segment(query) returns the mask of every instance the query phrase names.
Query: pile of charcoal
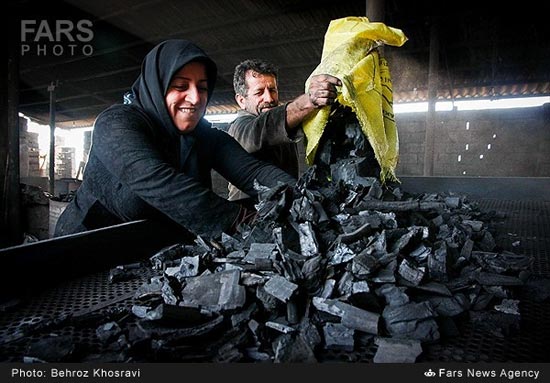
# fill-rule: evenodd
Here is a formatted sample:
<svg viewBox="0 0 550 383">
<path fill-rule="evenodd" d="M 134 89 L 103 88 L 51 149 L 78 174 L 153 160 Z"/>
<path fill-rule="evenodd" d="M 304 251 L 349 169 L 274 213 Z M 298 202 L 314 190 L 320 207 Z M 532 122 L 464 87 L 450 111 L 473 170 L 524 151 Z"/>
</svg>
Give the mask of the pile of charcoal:
<svg viewBox="0 0 550 383">
<path fill-rule="evenodd" d="M 354 182 L 346 183 L 336 177 L 329 182 L 319 182 L 317 167 L 312 166 L 293 189 L 286 185 L 263 190 L 254 224 L 242 226 L 237 236 L 223 235 L 220 241 L 197 239 L 195 244 L 175 244 L 150 257 L 151 266 L 159 273 L 137 291 L 132 313 L 140 319 L 133 326 L 128 339 L 130 344 L 147 344 L 147 352 L 157 360 L 171 360 L 308 362 L 319 361 L 326 350 L 352 351 L 375 341 L 377 348 L 374 362 L 414 362 L 422 352 L 422 344 L 437 342 L 441 337 L 456 334 L 462 320 L 488 321 L 487 312 L 519 318 L 518 299 L 514 299 L 514 288 L 521 286 L 528 275 L 530 258 L 499 250 L 481 212 L 463 197 L 437 194 L 409 196 L 397 187 L 382 187 L 377 179 L 364 177 L 358 184 L 355 163 L 338 164 L 340 173 L 353 174 Z M 100 328 L 103 339 L 114 339 L 124 332 L 115 322 Z M 125 275 L 122 267 L 111 274 L 114 282 Z"/>
<path fill-rule="evenodd" d="M 509 332 L 519 325 L 519 301 L 516 292 L 529 275 L 531 258 L 502 250 L 496 244 L 488 224 L 495 217 L 481 211 L 463 196 L 448 194 L 409 195 L 396 183 L 381 184 L 373 175 L 373 153 L 357 122 L 341 115 L 333 121 L 344 121 L 342 127 L 324 138 L 315 163 L 294 186 L 282 185 L 269 189 L 257 184 L 260 196 L 254 223 L 241 225 L 237 234 L 209 241 L 198 236 L 194 244 L 175 244 L 150 257 L 150 265 L 158 274 L 136 292 L 132 313 L 137 319 L 128 330 L 111 321 L 97 330 L 102 339 L 120 342 L 120 334 L 125 334 L 124 348 L 134 351 L 134 359 L 166 361 L 261 362 L 316 362 L 332 350 L 349 352 L 375 347 L 374 362 L 414 362 L 423 351 L 423 345 L 438 342 L 444 337 L 457 335 L 463 321 L 473 321 L 497 331 Z M 111 272 L 113 282 L 125 275 L 123 267 Z"/>
<path fill-rule="evenodd" d="M 528 278 L 531 258 L 500 249 L 495 242 L 490 223 L 499 217 L 482 211 L 463 196 L 441 193 L 412 195 L 402 190 L 397 182 L 382 184 L 375 175 L 380 170 L 372 166 L 374 157 L 357 123 L 340 117 L 334 121 L 346 122 L 322 141 L 316 161 L 294 186 L 284 185 L 268 188 L 257 185 L 260 195 L 255 221 L 240 225 L 236 234 L 210 239 L 199 237 L 192 243 L 176 243 L 151 256 L 147 265 L 153 276 L 136 291 L 131 309 L 104 316 L 95 334 L 104 343 L 101 355 L 87 355 L 87 360 L 105 361 L 274 362 L 323 362 L 333 352 L 354 354 L 372 350 L 373 362 L 416 362 L 426 346 L 460 334 L 462 324 L 471 323 L 505 335 L 519 328 L 520 318 L 518 290 Z M 136 265 L 124 265 L 111 270 L 110 281 L 116 283 L 136 276 Z"/>
</svg>

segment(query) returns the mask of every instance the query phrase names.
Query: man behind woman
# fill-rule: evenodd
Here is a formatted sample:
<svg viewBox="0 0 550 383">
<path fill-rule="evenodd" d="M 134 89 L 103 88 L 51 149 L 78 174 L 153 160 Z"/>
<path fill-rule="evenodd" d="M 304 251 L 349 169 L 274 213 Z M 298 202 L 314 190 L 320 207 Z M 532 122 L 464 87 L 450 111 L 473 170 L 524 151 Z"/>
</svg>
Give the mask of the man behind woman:
<svg viewBox="0 0 550 383">
<path fill-rule="evenodd" d="M 302 122 L 316 110 L 325 106 L 334 104 L 338 93 L 336 86 L 342 85 L 341 81 L 336 77 L 326 74 L 320 74 L 312 77 L 308 87 L 308 91 L 292 100 L 279 105 L 278 70 L 272 63 L 259 59 L 247 59 L 235 66 L 233 82 L 236 100 L 241 109 L 238 113 L 237 117 L 231 124 L 228 131 L 246 150 L 260 160 L 266 161 L 282 169 L 294 177 L 299 177 L 299 159 L 297 143 L 302 137 Z M 229 184 L 229 200 L 241 200 L 248 197 L 247 192 L 241 189 L 236 184 Z"/>
</svg>

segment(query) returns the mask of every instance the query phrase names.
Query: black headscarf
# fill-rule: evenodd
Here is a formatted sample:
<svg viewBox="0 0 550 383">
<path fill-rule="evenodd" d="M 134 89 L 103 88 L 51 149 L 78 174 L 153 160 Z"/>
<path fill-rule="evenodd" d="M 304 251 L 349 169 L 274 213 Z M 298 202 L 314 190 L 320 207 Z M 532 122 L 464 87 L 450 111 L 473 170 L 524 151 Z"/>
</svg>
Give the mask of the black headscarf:
<svg viewBox="0 0 550 383">
<path fill-rule="evenodd" d="M 165 128 L 170 136 L 177 136 L 184 137 L 174 124 L 165 103 L 165 96 L 172 77 L 185 65 L 193 61 L 198 61 L 205 64 L 208 83 L 208 100 L 211 97 L 217 77 L 217 66 L 200 47 L 186 40 L 178 40 L 174 39 L 164 41 L 155 46 L 147 55 L 143 61 L 140 75 L 132 87 L 133 99 L 131 103 L 143 109 L 155 123 Z"/>
</svg>

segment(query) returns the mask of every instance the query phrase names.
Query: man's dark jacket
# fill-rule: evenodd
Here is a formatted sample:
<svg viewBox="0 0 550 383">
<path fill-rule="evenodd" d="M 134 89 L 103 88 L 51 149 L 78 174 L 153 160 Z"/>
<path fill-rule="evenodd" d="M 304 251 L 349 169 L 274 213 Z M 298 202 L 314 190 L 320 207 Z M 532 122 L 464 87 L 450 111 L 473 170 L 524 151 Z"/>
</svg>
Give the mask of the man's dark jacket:
<svg viewBox="0 0 550 383">
<path fill-rule="evenodd" d="M 286 127 L 286 104 L 284 104 L 262 113 L 260 115 L 256 115 L 244 110 L 239 111 L 237 117 L 231 124 L 227 132 L 238 141 L 244 149 L 258 159 L 270 163 L 286 172 L 296 178 L 299 178 L 299 159 L 297 142 L 302 138 L 301 128 L 296 130 L 296 137 L 289 137 Z M 239 188 L 234 184 L 229 184 L 229 200 L 240 200 L 248 197 L 247 192 Z"/>
</svg>

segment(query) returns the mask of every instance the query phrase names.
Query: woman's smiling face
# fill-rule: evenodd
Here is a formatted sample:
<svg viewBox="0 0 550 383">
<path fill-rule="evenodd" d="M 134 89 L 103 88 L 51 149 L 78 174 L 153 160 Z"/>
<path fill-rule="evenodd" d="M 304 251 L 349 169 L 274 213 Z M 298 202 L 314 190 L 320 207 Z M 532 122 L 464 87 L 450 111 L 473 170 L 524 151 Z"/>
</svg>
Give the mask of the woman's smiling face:
<svg viewBox="0 0 550 383">
<path fill-rule="evenodd" d="M 182 67 L 172 78 L 165 97 L 165 102 L 169 113 L 175 125 L 180 132 L 187 133 L 191 132 L 196 126 L 205 113 L 208 100 L 208 82 L 205 65 L 199 62 L 190 62 Z"/>
</svg>

